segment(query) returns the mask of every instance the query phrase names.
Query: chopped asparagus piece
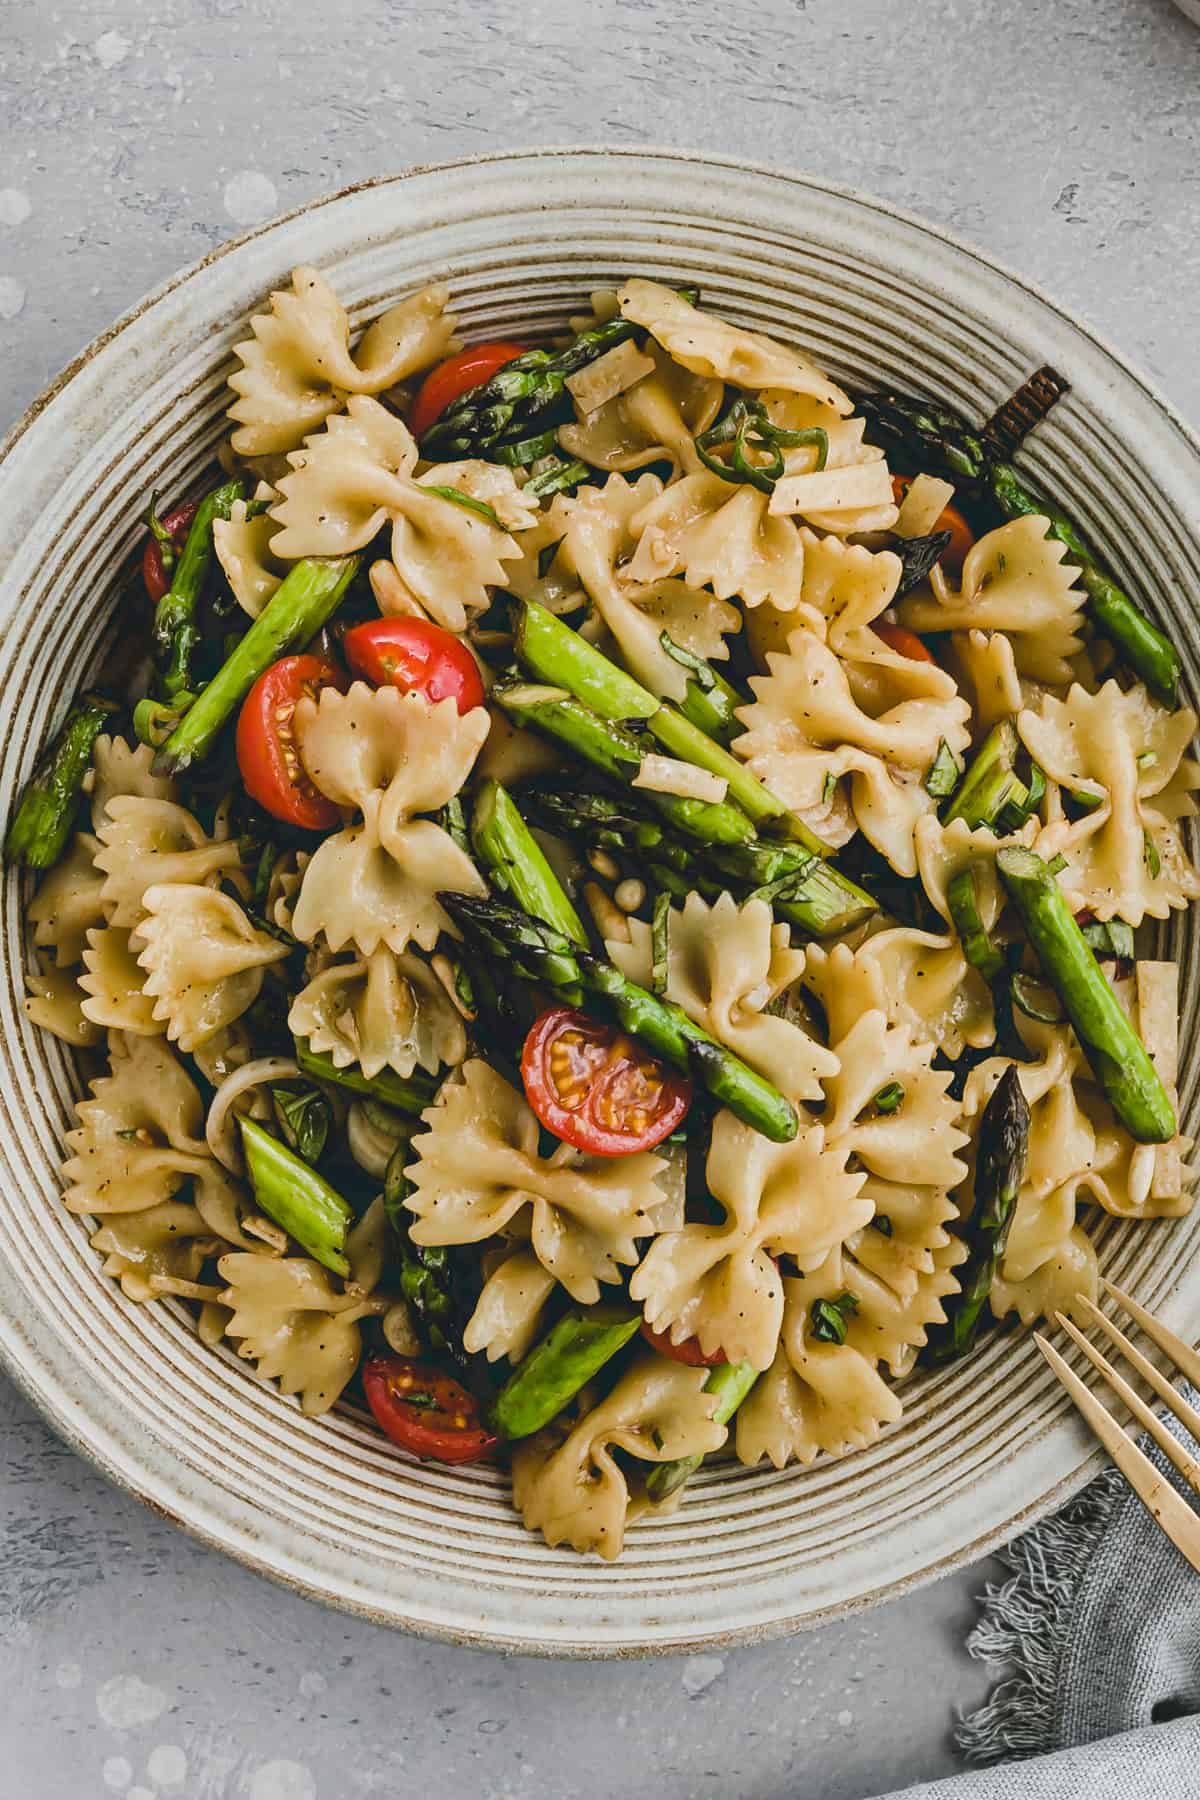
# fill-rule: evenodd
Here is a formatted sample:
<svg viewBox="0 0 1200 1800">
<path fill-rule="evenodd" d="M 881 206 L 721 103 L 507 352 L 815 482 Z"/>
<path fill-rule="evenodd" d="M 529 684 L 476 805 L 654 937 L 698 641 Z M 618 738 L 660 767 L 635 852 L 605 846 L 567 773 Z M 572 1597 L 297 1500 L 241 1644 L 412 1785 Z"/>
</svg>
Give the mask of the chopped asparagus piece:
<svg viewBox="0 0 1200 1800">
<path fill-rule="evenodd" d="M 155 759 L 155 772 L 177 775 L 207 755 L 225 723 L 266 668 L 283 655 L 306 644 L 334 614 L 362 559 L 356 555 L 336 560 L 306 559 L 296 563 L 228 658 L 179 723 Z"/>
<path fill-rule="evenodd" d="M 983 921 L 979 901 L 977 864 L 972 864 L 957 873 L 948 885 L 946 897 L 952 923 L 961 941 L 965 958 L 990 983 L 1003 972 L 1005 965 L 1004 957 L 993 941 Z"/>
<path fill-rule="evenodd" d="M 67 846 L 83 799 L 83 784 L 91 764 L 94 742 L 117 705 L 96 694 L 86 694 L 74 705 L 54 741 L 44 753 L 21 794 L 3 847 L 8 861 L 41 871 L 49 868 L 59 860 Z"/>
<path fill-rule="evenodd" d="M 511 896 L 522 910 L 552 925 L 584 948 L 588 942 L 583 923 L 508 792 L 498 782 L 488 779 L 481 785 L 474 809 L 471 828 L 473 846 L 480 860 L 485 864 L 499 893 Z"/>
<path fill-rule="evenodd" d="M 163 667 L 163 683 L 169 697 L 193 687 L 192 663 L 201 638 L 197 615 L 205 581 L 213 558 L 213 527 L 215 519 L 229 520 L 234 502 L 244 497 L 244 484 L 239 478 L 224 483 L 203 498 L 193 518 L 184 546 L 172 568 L 170 589 L 158 600 L 152 630 L 157 656 Z"/>
<path fill-rule="evenodd" d="M 642 1039 L 655 1054 L 694 1078 L 739 1118 L 772 1141 L 786 1142 L 795 1137 L 799 1123 L 792 1104 L 769 1082 L 705 1032 L 679 1008 L 633 983 L 611 964 L 576 947 L 566 935 L 501 903 L 445 892 L 438 899 L 469 941 L 477 942 L 498 960 L 510 961 L 526 979 L 556 989 L 569 1004 L 579 1005 L 584 993 L 603 999 L 624 1030 Z"/>
<path fill-rule="evenodd" d="M 601 1304 L 567 1312 L 517 1366 L 495 1399 L 490 1422 L 498 1436 L 510 1440 L 528 1437 L 550 1422 L 597 1372 L 618 1353 L 639 1329 L 642 1313 L 620 1305 Z"/>
<path fill-rule="evenodd" d="M 281 1142 L 244 1115 L 238 1116 L 249 1177 L 258 1207 L 303 1247 L 313 1258 L 344 1278 L 351 1270 L 345 1254 L 346 1237 L 355 1215 L 349 1205 L 317 1172 Z"/>
<path fill-rule="evenodd" d="M 405 1079 L 387 1067 L 372 1077 L 365 1076 L 357 1063 L 343 1068 L 336 1066 L 329 1054 L 313 1052 L 302 1039 L 295 1039 L 296 1061 L 302 1072 L 314 1078 L 359 1095 L 376 1099 L 384 1104 L 411 1114 L 419 1113 L 432 1102 L 438 1086 L 435 1079 L 418 1070 Z"/>
<path fill-rule="evenodd" d="M 1170 1142 L 1177 1130 L 1174 1109 L 1151 1060 L 1086 941 L 1056 881 L 1043 860 L 1027 848 L 1007 848 L 997 853 L 996 867 L 1008 895 L 1023 924 L 1047 980 L 1056 991 L 1086 1055 L 1119 1120 L 1138 1142 Z"/>
<path fill-rule="evenodd" d="M 1009 1065 L 983 1112 L 979 1128 L 972 1209 L 963 1225 L 970 1257 L 959 1273 L 960 1292 L 946 1301 L 947 1323 L 930 1327 L 925 1361 L 942 1362 L 953 1360 L 972 1348 L 984 1308 L 1004 1254 L 1027 1162 L 1030 1115 L 1015 1065 Z"/>
</svg>

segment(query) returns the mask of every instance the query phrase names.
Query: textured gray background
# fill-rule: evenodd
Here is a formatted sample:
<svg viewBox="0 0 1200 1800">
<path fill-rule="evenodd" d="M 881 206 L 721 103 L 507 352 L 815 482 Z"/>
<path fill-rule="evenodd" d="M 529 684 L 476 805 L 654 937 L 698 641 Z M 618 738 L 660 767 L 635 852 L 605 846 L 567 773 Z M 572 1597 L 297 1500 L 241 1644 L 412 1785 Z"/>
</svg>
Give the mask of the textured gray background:
<svg viewBox="0 0 1200 1800">
<path fill-rule="evenodd" d="M 0 0 L 0 430 L 79 348 L 152 285 L 242 227 L 333 187 L 405 165 L 501 146 L 588 140 L 706 147 L 801 168 L 890 197 L 975 240 L 1084 314 L 1154 376 L 1193 419 L 1200 415 L 1194 293 L 1200 273 L 1200 35 L 1163 0 L 620 0 L 451 0 L 423 9 L 406 0 L 119 0 L 58 6 Z M 436 1793 L 474 1800 L 607 1800 L 608 1796 L 853 1800 L 949 1769 L 951 1712 L 981 1697 L 985 1675 L 960 1652 L 980 1569 L 819 1635 L 726 1656 L 618 1666 L 550 1665 L 431 1647 L 332 1615 L 288 1596 L 174 1533 L 67 1453 L 18 1395 L 0 1379 L 0 1792 L 6 1800 L 318 1800 Z"/>
</svg>

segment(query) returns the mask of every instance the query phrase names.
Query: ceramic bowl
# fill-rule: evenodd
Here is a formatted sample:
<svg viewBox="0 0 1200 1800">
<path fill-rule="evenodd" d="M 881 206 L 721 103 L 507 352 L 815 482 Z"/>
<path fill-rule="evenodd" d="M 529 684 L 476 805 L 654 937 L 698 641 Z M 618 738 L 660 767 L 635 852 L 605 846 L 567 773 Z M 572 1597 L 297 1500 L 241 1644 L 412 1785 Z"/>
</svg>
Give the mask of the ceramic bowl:
<svg viewBox="0 0 1200 1800">
<path fill-rule="evenodd" d="M 1027 465 L 1050 484 L 1181 645 L 1193 691 L 1200 650 L 1193 610 L 1200 587 L 1200 456 L 1195 440 L 1161 399 L 1090 331 L 1015 277 L 892 207 L 800 177 L 679 153 L 583 150 L 503 155 L 389 178 L 320 200 L 223 248 L 165 286 L 96 341 L 19 423 L 0 453 L 0 805 L 4 817 L 39 748 L 98 652 L 118 579 L 139 543 L 148 494 L 183 490 L 209 460 L 223 430 L 231 346 L 266 293 L 302 261 L 325 270 L 361 325 L 398 295 L 434 278 L 449 282 L 467 337 L 542 333 L 561 325 L 588 292 L 634 273 L 702 287 L 706 303 L 735 320 L 797 340 L 842 383 L 893 381 L 946 398 L 981 419 L 1040 362 L 1051 361 L 1073 388 L 1030 445 Z M 234 1356 L 201 1346 L 182 1307 L 128 1304 L 59 1200 L 58 1160 L 77 1080 L 69 1057 L 22 1018 L 22 883 L 4 872 L 0 1041 L 0 1355 L 64 1437 L 118 1482 L 204 1540 L 315 1597 L 383 1622 L 462 1642 L 553 1654 L 622 1655 L 735 1643 L 832 1619 L 978 1557 L 1069 1495 L 1097 1460 L 1028 1335 L 995 1334 L 965 1366 L 905 1383 L 905 1419 L 865 1453 L 803 1469 L 712 1467 L 693 1482 L 677 1515 L 635 1527 L 617 1565 L 552 1551 L 519 1524 L 500 1473 L 415 1464 L 350 1412 L 309 1420 Z M 1102 1267 L 1185 1331 L 1200 1307 L 1199 1214 L 1176 1224 L 1100 1226 Z M 1184 974 L 1184 1044 L 1193 1041 L 1197 994 L 1194 936 L 1186 924 L 1175 931 Z M 1193 1059 L 1183 1084 L 1189 1109 L 1197 1082 Z"/>
</svg>

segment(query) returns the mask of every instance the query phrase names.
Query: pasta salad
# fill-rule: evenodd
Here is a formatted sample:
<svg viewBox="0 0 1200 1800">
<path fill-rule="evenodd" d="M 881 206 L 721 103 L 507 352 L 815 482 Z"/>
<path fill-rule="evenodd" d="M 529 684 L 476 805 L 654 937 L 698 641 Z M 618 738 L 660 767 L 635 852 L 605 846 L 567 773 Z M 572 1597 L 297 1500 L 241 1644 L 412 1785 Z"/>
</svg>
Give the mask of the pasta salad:
<svg viewBox="0 0 1200 1800">
<path fill-rule="evenodd" d="M 116 647 L 43 756 L 8 826 L 6 856 L 32 871 L 27 1016 L 79 1051 L 89 1081 L 67 1141 L 63 1197 L 130 1302 L 173 1297 L 310 1415 L 352 1398 L 405 1453 L 449 1462 L 510 1461 L 516 1509 L 550 1543 L 615 1558 L 631 1518 L 672 1506 L 706 1455 L 783 1467 L 868 1446 L 902 1416 L 904 1375 L 969 1353 L 995 1322 L 1052 1315 L 1097 1290 L 1092 1217 L 1175 1218 L 1191 1206 L 1190 1142 L 1178 1127 L 1176 966 L 1146 953 L 1144 930 L 1200 895 L 1186 839 L 1200 777 L 1175 649 L 1013 458 L 1064 386 L 1043 369 L 985 426 L 905 393 L 848 395 L 797 349 L 704 310 L 699 293 L 636 277 L 597 295 L 561 341 L 460 344 L 445 289 L 431 286 L 387 309 L 358 337 L 325 277 L 301 267 L 237 345 L 228 442 L 204 491 L 150 514 L 142 564 L 120 604 Z"/>
</svg>

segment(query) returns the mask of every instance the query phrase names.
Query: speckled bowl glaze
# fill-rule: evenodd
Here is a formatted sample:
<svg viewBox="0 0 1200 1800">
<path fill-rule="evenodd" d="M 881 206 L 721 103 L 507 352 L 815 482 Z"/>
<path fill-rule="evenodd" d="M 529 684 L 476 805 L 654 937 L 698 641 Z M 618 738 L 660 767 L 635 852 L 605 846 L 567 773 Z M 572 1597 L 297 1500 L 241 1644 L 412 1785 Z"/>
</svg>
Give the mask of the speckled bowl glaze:
<svg viewBox="0 0 1200 1800">
<path fill-rule="evenodd" d="M 222 432 L 230 348 L 253 308 L 302 261 L 325 269 L 361 325 L 397 295 L 434 278 L 448 281 L 467 336 L 539 333 L 560 325 L 588 291 L 634 273 L 702 285 L 706 303 L 740 322 L 793 338 L 844 383 L 898 380 L 985 415 L 1038 363 L 1051 361 L 1073 389 L 1037 434 L 1028 457 L 1180 643 L 1196 690 L 1200 448 L 1163 401 L 1091 333 L 1015 278 L 894 208 L 799 177 L 686 154 L 576 150 L 506 155 L 409 173 L 332 196 L 230 244 L 166 286 L 94 343 L 13 431 L 0 454 L 0 803 L 5 817 L 38 749 L 98 651 L 119 576 L 138 542 L 148 492 L 182 490 L 209 459 Z M 736 1643 L 833 1619 L 978 1557 L 1066 1497 L 1096 1464 L 1093 1448 L 1027 1336 L 994 1337 L 963 1367 L 906 1383 L 904 1420 L 865 1454 L 785 1472 L 717 1466 L 695 1479 L 675 1516 L 635 1527 L 617 1565 L 552 1551 L 520 1526 L 498 1472 L 414 1464 L 349 1412 L 312 1421 L 232 1355 L 202 1347 L 183 1308 L 127 1304 L 58 1200 L 60 1145 L 78 1080 L 68 1057 L 22 1018 L 22 884 L 4 873 L 0 1004 L 0 1355 L 65 1438 L 124 1486 L 206 1541 L 315 1597 L 387 1623 L 462 1642 L 549 1654 L 626 1655 Z M 1200 1305 L 1200 1216 L 1175 1224 L 1101 1226 L 1102 1266 L 1189 1336 Z M 1175 931 L 1185 984 L 1184 1044 L 1191 1045 L 1198 1001 L 1194 933 Z M 1189 1058 L 1183 1098 L 1192 1112 L 1198 1071 Z"/>
</svg>

